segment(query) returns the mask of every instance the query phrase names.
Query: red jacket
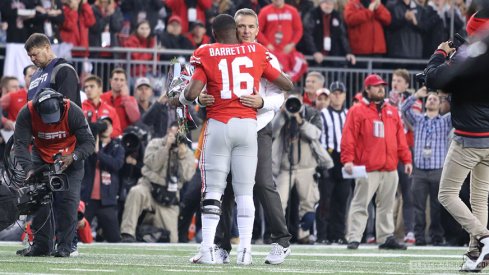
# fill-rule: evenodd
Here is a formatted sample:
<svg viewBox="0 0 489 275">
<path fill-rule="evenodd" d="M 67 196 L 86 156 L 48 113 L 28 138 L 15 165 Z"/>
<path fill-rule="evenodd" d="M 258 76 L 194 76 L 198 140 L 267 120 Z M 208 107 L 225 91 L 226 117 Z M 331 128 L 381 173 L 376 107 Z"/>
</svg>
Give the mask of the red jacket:
<svg viewBox="0 0 489 275">
<path fill-rule="evenodd" d="M 301 18 L 296 8 L 290 5 L 286 4 L 280 9 L 271 4 L 262 8 L 258 16 L 260 31 L 257 37 L 257 40 L 266 47 L 271 44 L 279 51 L 282 51 L 284 46 L 292 42 L 296 44 L 301 40 L 303 33 L 303 27 Z M 278 45 L 275 40 L 276 33 L 281 33 L 283 37 Z"/>
<path fill-rule="evenodd" d="M 89 43 L 88 38 L 89 28 L 96 23 L 96 19 L 93 13 L 91 6 L 87 3 L 81 4 L 81 9 L 80 13 L 76 10 L 72 10 L 70 7 L 65 5 L 63 8 L 64 14 L 64 21 L 60 29 L 60 36 L 63 42 L 70 43 L 76 46 L 85 47 L 89 47 Z M 88 51 L 84 52 L 73 52 L 73 56 L 88 56 Z"/>
<path fill-rule="evenodd" d="M 412 163 L 412 157 L 407 144 L 401 119 L 396 108 L 387 103 L 383 103 L 380 114 L 375 104 L 363 99 L 359 104 L 355 104 L 348 112 L 342 135 L 341 144 L 341 162 L 344 164 L 352 161 L 356 165 L 365 165 L 367 172 L 378 171 L 393 171 L 397 169 L 399 159 L 405 164 Z M 375 121 L 382 121 L 384 126 L 384 138 L 374 137 L 374 127 Z"/>
<path fill-rule="evenodd" d="M 156 41 L 155 37 L 148 39 L 141 38 L 134 34 L 133 34 L 124 42 L 123 46 L 129 48 L 152 49 L 155 47 Z M 131 76 L 146 76 L 147 71 L 149 65 L 145 64 L 140 64 L 132 66 L 131 71 Z M 131 54 L 131 59 L 133 60 L 148 61 L 152 61 L 154 58 L 154 54 L 152 53 L 135 52 Z M 156 54 L 157 60 L 159 60 L 159 56 L 160 55 Z"/>
<path fill-rule="evenodd" d="M 137 102 L 135 98 L 131 96 L 119 96 L 114 99 L 112 95 L 112 91 L 107 91 L 101 95 L 101 99 L 115 109 L 119 118 L 121 128 L 122 132 L 130 125 L 134 123 L 140 119 L 140 114 Z"/>
<path fill-rule="evenodd" d="M 12 120 L 10 121 L 15 121 L 20 110 L 27 102 L 27 92 L 24 88 L 14 92 L 11 92 L 5 95 L 0 98 L 0 105 L 3 110 L 7 112 L 7 119 Z"/>
<path fill-rule="evenodd" d="M 100 102 L 98 106 L 95 106 L 93 102 L 87 99 L 88 100 L 83 101 L 82 105 L 82 109 L 84 113 L 86 118 L 88 119 L 88 112 L 92 112 L 92 117 L 90 122 L 96 122 L 99 118 L 109 116 L 112 121 L 112 125 L 113 131 L 111 135 L 112 139 L 113 138 L 117 137 L 122 134 L 122 132 L 119 118 L 117 113 L 115 109 L 107 103 L 103 101 Z"/>
<path fill-rule="evenodd" d="M 377 54 L 386 54 L 386 43 L 383 28 L 391 24 L 391 16 L 389 11 L 381 4 L 373 12 L 367 8 L 364 7 L 360 0 L 351 0 L 345 5 L 344 15 L 344 19 L 347 26 L 349 40 L 353 55 L 354 54 L 366 55 Z"/>
<path fill-rule="evenodd" d="M 165 5 L 172 10 L 172 15 L 177 15 L 181 18 L 182 22 L 182 33 L 186 33 L 189 31 L 188 8 L 185 1 L 179 0 L 166 0 Z M 213 0 L 197 0 L 197 20 L 205 24 L 206 20 L 205 11 L 211 8 Z"/>
</svg>

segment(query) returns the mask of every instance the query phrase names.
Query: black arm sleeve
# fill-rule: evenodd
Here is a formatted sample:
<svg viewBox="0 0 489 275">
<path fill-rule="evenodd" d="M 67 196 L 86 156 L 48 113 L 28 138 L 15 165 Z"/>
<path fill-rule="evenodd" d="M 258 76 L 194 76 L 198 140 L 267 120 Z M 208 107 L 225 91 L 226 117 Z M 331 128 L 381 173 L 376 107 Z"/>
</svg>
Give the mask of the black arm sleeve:
<svg viewBox="0 0 489 275">
<path fill-rule="evenodd" d="M 15 140 L 14 145 L 15 156 L 22 168 L 26 173 L 33 168 L 32 162 L 31 155 L 29 151 L 29 147 L 31 143 L 32 137 L 32 124 L 31 119 L 30 112 L 26 104 L 20 111 L 17 117 L 16 121 L 16 125 L 14 135 Z"/>
<path fill-rule="evenodd" d="M 85 159 L 94 152 L 95 140 L 91 132 L 82 110 L 77 105 L 71 104 L 68 114 L 68 121 L 71 134 L 74 134 L 76 137 L 76 143 L 75 152 L 80 159 Z"/>
<path fill-rule="evenodd" d="M 76 72 L 74 68 L 70 66 L 64 66 L 60 68 L 55 77 L 54 89 L 58 92 L 62 94 L 67 98 L 77 105 L 81 106 L 80 90 L 80 86 L 78 77 Z"/>
<path fill-rule="evenodd" d="M 432 55 L 424 72 L 426 75 L 426 86 L 430 89 L 442 89 L 446 81 L 446 77 L 450 69 L 450 65 L 445 62 L 445 56 L 440 53 L 436 53 Z"/>
</svg>

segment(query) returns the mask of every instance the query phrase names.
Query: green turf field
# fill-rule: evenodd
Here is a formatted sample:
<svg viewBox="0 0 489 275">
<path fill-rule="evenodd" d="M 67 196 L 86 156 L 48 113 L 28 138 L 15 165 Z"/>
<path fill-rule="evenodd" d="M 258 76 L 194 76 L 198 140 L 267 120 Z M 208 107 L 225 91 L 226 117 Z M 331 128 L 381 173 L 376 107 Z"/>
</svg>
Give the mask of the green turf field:
<svg viewBox="0 0 489 275">
<path fill-rule="evenodd" d="M 38 257 L 34 258 L 16 256 L 15 251 L 23 246 L 19 243 L 0 243 L 0 274 L 137 274 L 141 275 L 152 274 L 191 274 L 195 273 L 212 274 L 298 274 L 460 274 L 458 270 L 462 262 L 462 255 L 465 248 L 433 247 L 411 247 L 406 251 L 381 251 L 375 246 L 361 245 L 359 249 L 355 251 L 347 250 L 345 246 L 328 245 L 292 246 L 292 253 L 283 264 L 275 266 L 264 264 L 264 260 L 271 246 L 259 245 L 253 245 L 253 264 L 249 266 L 239 266 L 235 265 L 236 255 L 234 249 L 231 255 L 231 264 L 212 266 L 191 264 L 188 260 L 196 251 L 199 245 L 193 244 L 99 244 L 79 245 L 80 256 L 71 258 Z"/>
</svg>

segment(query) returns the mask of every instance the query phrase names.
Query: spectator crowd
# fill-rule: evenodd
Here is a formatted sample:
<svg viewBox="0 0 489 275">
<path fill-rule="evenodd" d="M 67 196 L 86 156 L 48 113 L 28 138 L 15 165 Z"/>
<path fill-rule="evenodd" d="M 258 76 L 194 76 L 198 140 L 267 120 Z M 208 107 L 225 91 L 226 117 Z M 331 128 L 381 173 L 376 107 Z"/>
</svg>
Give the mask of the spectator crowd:
<svg viewBox="0 0 489 275">
<path fill-rule="evenodd" d="M 109 59 L 115 56 L 110 52 L 89 52 L 88 47 L 122 47 L 142 49 L 195 49 L 214 40 L 209 25 L 218 14 L 226 13 L 233 16 L 237 9 L 249 8 L 257 12 L 260 32 L 256 39 L 278 58 L 283 70 L 296 83 L 305 76 L 305 84 L 290 95 L 300 101 L 298 125 L 292 125 L 290 111 L 283 107 L 272 120 L 274 141 L 272 146 L 273 172 L 293 242 L 304 244 L 348 244 L 348 248 L 355 249 L 362 243 L 378 243 L 380 248 L 405 249 L 405 245 L 464 245 L 470 240 L 463 230 L 437 202 L 438 187 L 451 129 L 448 95 L 423 88 L 415 91 L 409 86 L 412 81 L 406 68 L 392 71 L 392 83 L 387 83 L 378 75 L 370 75 L 363 80 L 363 91 L 351 91 L 343 79 L 327 79 L 321 72 L 309 71 L 308 66 L 355 66 L 357 57 L 428 58 L 441 42 L 449 40 L 452 19 L 455 32 L 464 33 L 465 23 L 471 15 L 470 1 L 432 0 L 302 0 L 296 1 L 264 0 L 5 0 L 0 3 L 1 29 L 5 43 L 24 43 L 32 33 L 44 33 L 53 44 L 65 42 L 88 50 L 74 52 L 72 56 Z M 143 64 L 129 68 L 112 67 L 107 90 L 103 75 L 84 74 L 81 85 L 84 100 L 81 106 L 96 140 L 95 152 L 86 161 L 81 193 L 80 230 L 90 226 L 94 240 L 112 242 L 186 242 L 199 237 L 199 209 L 201 177 L 190 142 L 177 139 L 176 111 L 152 79 L 153 67 Z M 11 131 L 20 108 L 24 105 L 31 77 L 36 68 L 30 65 L 24 69 L 24 87 L 15 76 L 3 76 L 0 82 L 2 116 L 1 123 L 4 130 Z M 271 243 L 267 220 L 256 206 L 253 242 Z M 172 59 L 174 55 L 132 52 L 131 60 L 147 61 Z M 353 164 L 365 165 L 369 179 L 350 179 L 344 175 L 355 168 Z M 318 151 L 327 153 L 335 166 L 328 168 L 319 160 Z M 326 56 L 345 57 L 345 62 L 326 62 Z M 11 230 L 15 237 L 0 233 L 0 240 L 18 239 L 18 232 Z M 198 122 L 202 113 L 197 106 L 192 112 Z M 91 241 L 86 232 L 79 239 Z M 7 141 L 1 136 L 0 151 Z M 347 94 L 357 94 L 348 103 Z M 377 120 L 379 111 L 387 120 Z M 303 55 L 313 56 L 309 64 Z M 237 238 L 236 225 L 231 230 Z M 373 133 L 366 138 L 360 133 Z M 386 143 L 378 144 L 379 137 Z M 468 190 L 467 183 L 461 193 Z"/>
</svg>

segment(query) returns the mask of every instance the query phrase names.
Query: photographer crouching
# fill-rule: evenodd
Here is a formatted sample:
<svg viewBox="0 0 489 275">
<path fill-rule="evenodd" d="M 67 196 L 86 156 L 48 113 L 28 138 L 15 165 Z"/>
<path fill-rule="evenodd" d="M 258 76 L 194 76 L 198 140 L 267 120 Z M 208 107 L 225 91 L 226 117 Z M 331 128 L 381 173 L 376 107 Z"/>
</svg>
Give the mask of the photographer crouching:
<svg viewBox="0 0 489 275">
<path fill-rule="evenodd" d="M 184 182 L 191 180 L 196 170 L 195 159 L 185 140 L 179 140 L 177 137 L 178 126 L 174 122 L 168 130 L 168 134 L 162 138 L 156 138 L 151 140 L 146 148 L 144 156 L 144 165 L 142 169 L 142 175 L 137 184 L 130 189 L 125 202 L 124 211 L 122 218 L 121 229 L 122 242 L 132 242 L 136 241 L 136 229 L 138 225 L 138 219 L 144 210 L 154 213 L 152 221 L 152 225 L 160 229 L 164 229 L 170 231 L 170 242 L 174 243 L 178 241 L 179 191 Z"/>
<path fill-rule="evenodd" d="M 26 183 L 36 176 L 35 170 L 42 166 L 55 164 L 60 166 L 60 171 L 67 175 L 69 188 L 65 191 L 53 192 L 52 202 L 45 204 L 41 204 L 39 208 L 34 214 L 32 225 L 34 236 L 34 244 L 28 248 L 17 251 L 17 255 L 28 256 L 42 256 L 69 257 L 71 245 L 77 225 L 77 210 L 80 198 L 80 187 L 84 172 L 83 160 L 94 151 L 95 142 L 82 111 L 78 106 L 67 99 L 63 99 L 63 95 L 49 88 L 45 88 L 35 96 L 35 98 L 22 108 L 18 115 L 14 135 L 14 144 L 15 156 L 26 175 Z M 28 151 L 33 138 L 32 154 Z M 56 242 L 56 252 L 55 250 L 54 238 Z M 55 160 L 55 155 L 60 157 Z"/>
<path fill-rule="evenodd" d="M 474 42 L 459 48 L 453 56 L 450 54 L 456 50 L 457 46 L 447 42 L 442 43 L 431 57 L 428 65 L 424 72 L 426 76 L 426 86 L 430 89 L 441 89 L 451 95 L 451 115 L 453 127 L 455 128 L 453 140 L 448 150 L 441 177 L 438 198 L 441 204 L 471 236 L 468 249 L 464 256 L 464 262 L 460 271 L 479 272 L 488 265 L 489 243 L 489 232 L 487 228 L 488 214 L 488 207 L 487 200 L 489 192 L 488 186 L 489 168 L 487 164 L 489 160 L 489 97 L 487 93 L 487 58 L 483 58 L 487 53 L 488 37 L 478 42 L 477 37 L 482 28 L 486 28 L 489 17 L 489 6 L 475 13 L 467 23 L 467 33 L 471 36 L 469 40 L 476 38 Z M 470 199 L 471 209 L 460 199 L 459 195 L 463 182 L 470 172 Z"/>
</svg>

